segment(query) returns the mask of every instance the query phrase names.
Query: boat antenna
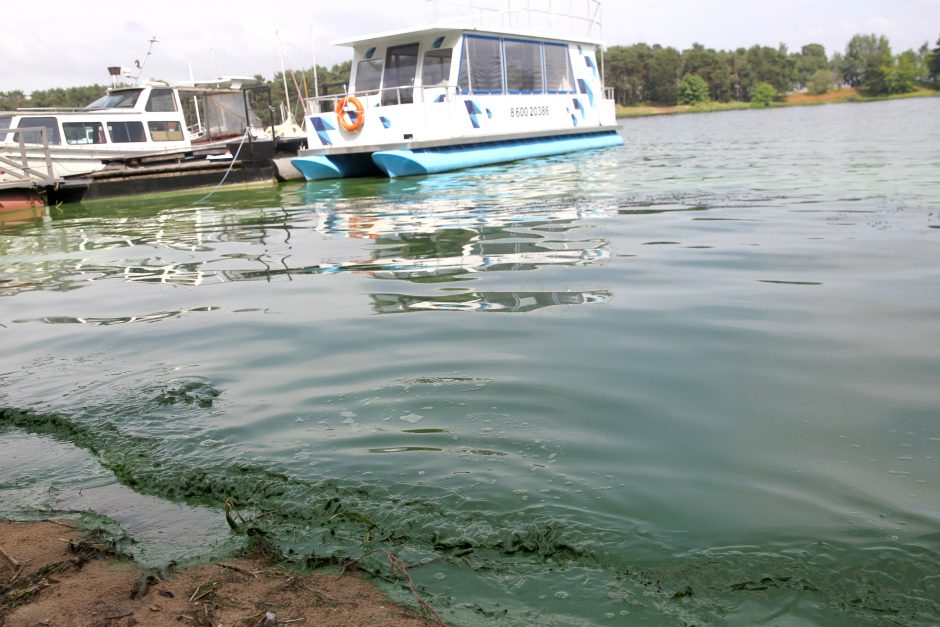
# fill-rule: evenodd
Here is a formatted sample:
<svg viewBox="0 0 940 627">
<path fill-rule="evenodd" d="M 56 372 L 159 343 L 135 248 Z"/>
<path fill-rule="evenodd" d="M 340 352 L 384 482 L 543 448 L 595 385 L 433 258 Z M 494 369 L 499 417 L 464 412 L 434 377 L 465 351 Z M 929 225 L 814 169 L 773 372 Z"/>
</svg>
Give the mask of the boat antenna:
<svg viewBox="0 0 940 627">
<path fill-rule="evenodd" d="M 319 98 L 318 79 L 317 63 L 316 50 L 314 42 L 313 31 L 314 27 L 311 25 L 309 29 L 309 36 L 312 60 L 313 64 L 314 95 L 315 98 Z"/>
<path fill-rule="evenodd" d="M 280 61 L 283 85 L 285 93 L 285 98 L 288 117 L 293 121 L 293 115 L 290 102 L 291 100 L 287 82 L 283 50 L 283 43 L 281 39 L 279 31 L 275 32 L 278 43 L 278 49 Z"/>
<path fill-rule="evenodd" d="M 159 42 L 155 34 L 149 41 L 149 46 L 143 61 L 142 63 L 140 60 L 135 60 L 135 65 L 138 70 L 134 83 L 136 87 L 139 85 L 140 77 L 149 57 L 151 56 L 152 49 L 154 44 Z"/>
</svg>

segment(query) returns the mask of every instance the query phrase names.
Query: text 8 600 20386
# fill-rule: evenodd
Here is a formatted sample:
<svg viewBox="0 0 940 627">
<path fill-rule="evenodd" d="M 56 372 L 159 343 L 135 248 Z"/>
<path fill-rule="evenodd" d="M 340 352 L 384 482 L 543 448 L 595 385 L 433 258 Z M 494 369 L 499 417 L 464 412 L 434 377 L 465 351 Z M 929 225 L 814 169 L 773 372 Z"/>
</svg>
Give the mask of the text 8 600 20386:
<svg viewBox="0 0 940 627">
<path fill-rule="evenodd" d="M 549 106 L 528 106 L 526 107 L 511 107 L 509 111 L 511 118 L 531 117 L 549 116 Z"/>
</svg>

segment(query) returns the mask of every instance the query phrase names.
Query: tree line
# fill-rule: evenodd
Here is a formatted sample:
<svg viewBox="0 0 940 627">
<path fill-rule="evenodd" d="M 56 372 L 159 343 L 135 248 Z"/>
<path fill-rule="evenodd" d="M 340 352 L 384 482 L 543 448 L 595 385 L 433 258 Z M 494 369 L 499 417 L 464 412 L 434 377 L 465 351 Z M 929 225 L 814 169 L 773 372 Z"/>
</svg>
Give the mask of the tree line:
<svg viewBox="0 0 940 627">
<path fill-rule="evenodd" d="M 783 44 L 775 48 L 757 45 L 732 51 L 716 50 L 697 43 L 685 50 L 642 43 L 626 46 L 614 45 L 605 52 L 605 72 L 607 85 L 613 87 L 616 103 L 624 105 L 646 103 L 666 106 L 714 101 L 770 102 L 796 90 L 820 94 L 842 85 L 853 87 L 864 95 L 877 96 L 914 91 L 921 84 L 940 88 L 940 39 L 931 51 L 926 43 L 918 51 L 910 50 L 894 55 L 885 36 L 858 34 L 849 41 L 844 52 L 836 52 L 829 56 L 821 44 L 804 45 L 798 53 L 790 53 Z M 345 91 L 352 62 L 347 61 L 328 68 L 323 66 L 284 74 L 279 71 L 270 81 L 257 74 L 257 83 L 270 86 L 273 103 L 290 103 L 293 111 L 301 111 L 303 96 L 313 96 L 315 84 L 320 94 Z M 24 107 L 82 107 L 102 96 L 108 88 L 97 85 L 37 90 L 28 95 L 20 90 L 0 92 L 0 111 Z"/>
<path fill-rule="evenodd" d="M 258 74 L 254 78 L 256 84 L 270 87 L 273 103 L 286 103 L 284 84 L 286 77 L 292 110 L 302 110 L 301 102 L 304 97 L 314 95 L 315 85 L 320 94 L 345 91 L 350 73 L 351 60 L 328 67 L 316 65 L 316 82 L 314 78 L 314 68 L 285 74 L 278 72 L 271 81 Z M 87 86 L 36 90 L 28 95 L 22 90 L 0 92 L 0 111 L 11 111 L 20 108 L 81 108 L 98 99 L 105 94 L 108 88 L 103 85 L 95 84 Z"/>
<path fill-rule="evenodd" d="M 910 92 L 922 85 L 937 87 L 940 80 L 940 38 L 932 51 L 926 43 L 917 51 L 909 50 L 894 56 L 886 36 L 858 34 L 849 41 L 844 52 L 836 52 L 829 57 L 823 45 L 813 43 L 803 46 L 799 52 L 791 54 L 783 44 L 775 48 L 757 45 L 732 51 L 716 50 L 697 43 L 685 50 L 641 43 L 630 46 L 611 46 L 605 53 L 606 84 L 614 89 L 616 102 L 623 105 L 646 103 L 665 106 L 713 101 L 769 102 L 793 91 L 805 91 L 819 95 L 843 85 L 855 88 L 864 95 L 875 96 Z"/>
</svg>

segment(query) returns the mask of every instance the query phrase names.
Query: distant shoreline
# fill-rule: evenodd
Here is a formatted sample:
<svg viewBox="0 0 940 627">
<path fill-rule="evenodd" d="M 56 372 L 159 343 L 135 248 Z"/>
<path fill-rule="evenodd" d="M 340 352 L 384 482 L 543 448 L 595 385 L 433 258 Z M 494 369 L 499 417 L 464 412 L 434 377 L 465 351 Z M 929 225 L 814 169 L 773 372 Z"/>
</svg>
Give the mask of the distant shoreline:
<svg viewBox="0 0 940 627">
<path fill-rule="evenodd" d="M 924 97 L 940 97 L 940 90 L 921 88 L 913 92 L 888 96 L 870 97 L 861 95 L 852 87 L 817 95 L 802 93 L 789 94 L 784 102 L 774 102 L 767 106 L 756 103 L 734 101 L 725 103 L 717 102 L 710 102 L 692 105 L 659 106 L 642 104 L 629 106 L 616 105 L 616 115 L 617 119 L 669 115 L 757 109 L 766 109 L 799 106 L 815 106 L 827 104 L 858 102 L 869 102 Z"/>
</svg>

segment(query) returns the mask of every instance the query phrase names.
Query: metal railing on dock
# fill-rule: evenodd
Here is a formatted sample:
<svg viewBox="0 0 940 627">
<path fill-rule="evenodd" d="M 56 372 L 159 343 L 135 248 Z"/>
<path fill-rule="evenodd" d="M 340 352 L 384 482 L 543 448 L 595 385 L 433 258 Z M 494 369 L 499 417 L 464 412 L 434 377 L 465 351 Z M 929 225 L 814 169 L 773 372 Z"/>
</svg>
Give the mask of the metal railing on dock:
<svg viewBox="0 0 940 627">
<path fill-rule="evenodd" d="M 17 137 L 18 151 L 10 148 L 0 149 L 0 188 L 7 187 L 23 187 L 27 186 L 46 187 L 55 186 L 59 181 L 54 172 L 53 163 L 49 147 L 48 130 L 44 127 L 31 127 L 19 129 L 4 129 L 1 133 Z M 34 134 L 38 132 L 40 134 L 45 172 L 30 167 L 30 156 L 27 151 L 27 145 L 24 135 L 27 133 Z"/>
</svg>

